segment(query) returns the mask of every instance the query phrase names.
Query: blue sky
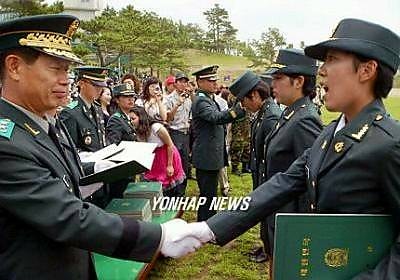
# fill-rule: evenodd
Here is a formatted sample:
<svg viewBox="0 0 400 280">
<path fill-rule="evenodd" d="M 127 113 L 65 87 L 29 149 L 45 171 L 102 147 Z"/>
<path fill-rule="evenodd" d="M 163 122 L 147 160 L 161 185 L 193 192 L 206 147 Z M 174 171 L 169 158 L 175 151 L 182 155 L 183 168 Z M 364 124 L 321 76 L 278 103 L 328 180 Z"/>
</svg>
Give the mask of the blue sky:
<svg viewBox="0 0 400 280">
<path fill-rule="evenodd" d="M 351 17 L 371 21 L 385 26 L 400 35 L 400 0 L 334 0 L 330 1 L 318 0 L 200 0 L 104 0 L 106 4 L 118 9 L 131 4 L 137 9 L 142 10 L 153 11 L 161 16 L 176 20 L 180 20 L 184 23 L 197 23 L 206 30 L 207 23 L 203 12 L 213 7 L 216 2 L 228 11 L 233 26 L 238 29 L 238 38 L 243 41 L 260 38 L 262 32 L 266 31 L 270 27 L 277 27 L 289 43 L 293 43 L 298 48 L 302 40 L 308 45 L 327 39 L 341 19 Z M 51 3 L 55 0 L 46 0 Z"/>
</svg>

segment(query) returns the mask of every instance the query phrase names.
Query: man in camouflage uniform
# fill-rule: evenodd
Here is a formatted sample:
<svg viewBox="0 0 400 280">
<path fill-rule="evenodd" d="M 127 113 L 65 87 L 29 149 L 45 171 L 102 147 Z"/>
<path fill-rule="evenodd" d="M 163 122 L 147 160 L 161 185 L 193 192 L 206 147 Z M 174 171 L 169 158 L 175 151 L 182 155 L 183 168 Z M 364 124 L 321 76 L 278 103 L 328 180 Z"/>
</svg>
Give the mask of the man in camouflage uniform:
<svg viewBox="0 0 400 280">
<path fill-rule="evenodd" d="M 245 117 L 232 123 L 231 129 L 231 133 L 232 137 L 230 145 L 230 152 L 229 150 L 231 161 L 232 173 L 239 176 L 243 173 L 250 173 L 248 170 L 248 165 L 250 158 L 250 129 L 251 125 L 249 113 L 246 113 Z M 236 101 L 236 98 L 231 95 L 230 102 L 231 107 Z M 242 169 L 240 173 L 239 169 L 239 165 L 240 161 L 242 164 Z"/>
</svg>

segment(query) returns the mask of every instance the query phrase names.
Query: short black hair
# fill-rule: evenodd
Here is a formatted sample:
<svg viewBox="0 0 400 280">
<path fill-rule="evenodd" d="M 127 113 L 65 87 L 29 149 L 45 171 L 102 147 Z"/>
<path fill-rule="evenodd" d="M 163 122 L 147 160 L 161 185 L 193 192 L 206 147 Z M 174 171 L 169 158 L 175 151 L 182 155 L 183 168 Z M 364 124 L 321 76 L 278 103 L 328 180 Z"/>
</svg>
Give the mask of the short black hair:
<svg viewBox="0 0 400 280">
<path fill-rule="evenodd" d="M 29 64 L 33 64 L 38 58 L 41 54 L 40 52 L 28 47 L 23 47 L 19 48 L 15 48 L 11 49 L 5 51 L 0 54 L 0 80 L 4 80 L 5 68 L 5 60 L 7 56 L 11 54 L 15 54 L 21 56 L 25 62 Z"/>
<path fill-rule="evenodd" d="M 354 55 L 353 64 L 356 72 L 360 64 L 372 60 L 376 61 L 378 63 L 377 72 L 377 76 L 375 81 L 373 90 L 375 98 L 386 98 L 393 86 L 393 81 L 395 73 L 394 71 L 384 64 L 374 59 L 365 57 L 357 54 L 352 54 Z"/>
<path fill-rule="evenodd" d="M 307 96 L 311 99 L 313 99 L 316 95 L 316 76 L 305 75 L 299 74 L 292 74 L 288 75 L 292 84 L 293 84 L 293 79 L 299 77 L 299 76 L 303 76 L 304 78 L 304 83 L 302 88 L 302 92 L 303 96 Z"/>
<path fill-rule="evenodd" d="M 244 96 L 250 97 L 248 96 L 252 93 L 250 92 L 257 91 L 259 94 L 261 99 L 264 100 L 271 96 L 270 93 L 270 88 L 267 83 L 261 80 L 262 81 L 257 82 L 257 84 Z"/>
</svg>

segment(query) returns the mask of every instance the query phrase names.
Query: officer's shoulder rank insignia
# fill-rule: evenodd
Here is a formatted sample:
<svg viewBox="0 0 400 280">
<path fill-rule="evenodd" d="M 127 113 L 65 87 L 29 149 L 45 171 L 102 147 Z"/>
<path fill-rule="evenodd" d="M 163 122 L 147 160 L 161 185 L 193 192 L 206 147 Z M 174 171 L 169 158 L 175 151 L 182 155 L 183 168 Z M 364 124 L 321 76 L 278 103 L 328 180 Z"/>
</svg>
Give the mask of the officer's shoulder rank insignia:
<svg viewBox="0 0 400 280">
<path fill-rule="evenodd" d="M 117 112 L 113 114 L 115 115 L 115 116 L 119 118 L 123 117 L 122 116 L 120 112 Z"/>
<path fill-rule="evenodd" d="M 379 114 L 375 117 L 376 122 L 377 121 L 379 121 L 383 119 L 383 115 Z"/>
<path fill-rule="evenodd" d="M 197 94 L 199 95 L 197 96 L 201 97 L 205 97 L 207 96 L 203 93 L 201 92 Z"/>
<path fill-rule="evenodd" d="M 283 117 L 287 120 L 288 120 L 293 116 L 295 112 L 293 111 L 292 111 L 287 115 Z"/>
<path fill-rule="evenodd" d="M 73 109 L 78 105 L 78 101 L 75 100 L 75 101 L 70 102 L 67 106 L 68 108 Z"/>
<path fill-rule="evenodd" d="M 11 137 L 11 135 L 14 129 L 15 123 L 13 122 L 9 119 L 0 119 L 0 136 L 1 136 L 5 138 L 10 139 Z"/>
<path fill-rule="evenodd" d="M 352 137 L 358 140 L 362 140 L 361 139 L 365 134 L 368 130 L 369 128 L 368 124 L 365 124 L 360 130 L 359 132 L 351 134 Z"/>
</svg>

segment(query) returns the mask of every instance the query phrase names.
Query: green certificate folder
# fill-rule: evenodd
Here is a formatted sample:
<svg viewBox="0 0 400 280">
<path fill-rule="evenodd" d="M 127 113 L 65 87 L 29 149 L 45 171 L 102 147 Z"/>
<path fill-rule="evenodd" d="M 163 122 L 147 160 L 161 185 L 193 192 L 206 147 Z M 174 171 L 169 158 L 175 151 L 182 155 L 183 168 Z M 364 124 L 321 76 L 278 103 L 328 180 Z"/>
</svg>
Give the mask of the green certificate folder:
<svg viewBox="0 0 400 280">
<path fill-rule="evenodd" d="M 340 215 L 322 214 L 277 214 L 275 228 L 274 262 L 273 267 L 274 280 L 291 280 L 295 279 L 320 280 L 344 280 L 350 279 L 365 270 L 374 268 L 383 257 L 388 254 L 396 236 L 395 226 L 390 215 L 361 215 L 345 214 Z"/>
<path fill-rule="evenodd" d="M 121 199 L 113 198 L 104 210 L 107 212 L 118 214 L 122 216 L 129 217 L 137 219 L 144 221 L 151 221 L 152 215 L 150 204 L 150 202 L 148 199 L 138 198 L 125 199 Z"/>
<path fill-rule="evenodd" d="M 152 215 L 155 216 L 159 216 L 163 213 L 162 212 L 159 208 L 160 207 L 153 207 L 154 205 L 154 199 L 156 199 L 163 196 L 162 188 L 162 184 L 158 182 L 137 182 L 135 183 L 129 183 L 126 189 L 123 194 L 124 199 L 125 198 L 145 198 L 150 200 L 150 204 L 152 211 Z"/>
<path fill-rule="evenodd" d="M 134 261 L 117 259 L 94 253 L 93 256 L 94 256 L 96 273 L 99 280 L 131 280 L 140 278 L 141 274 L 145 272 L 146 267 L 147 263 L 137 262 Z M 160 224 L 168 221 L 176 217 L 177 212 L 171 211 L 167 211 L 159 217 L 153 217 L 151 222 Z"/>
</svg>

